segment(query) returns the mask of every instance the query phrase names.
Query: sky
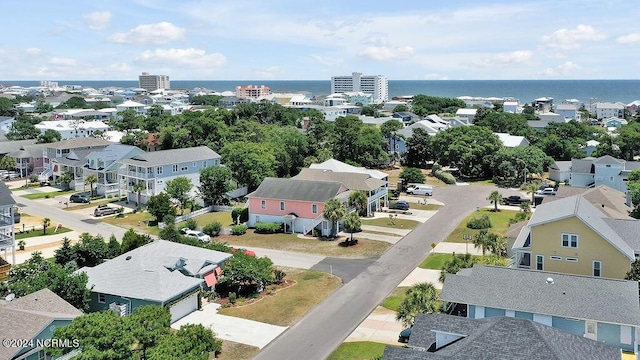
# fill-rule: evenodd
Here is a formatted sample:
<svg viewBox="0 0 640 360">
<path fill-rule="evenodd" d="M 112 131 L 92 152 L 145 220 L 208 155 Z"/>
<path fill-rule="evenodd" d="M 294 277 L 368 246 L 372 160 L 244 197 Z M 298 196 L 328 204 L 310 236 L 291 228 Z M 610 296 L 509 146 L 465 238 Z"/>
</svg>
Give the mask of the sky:
<svg viewBox="0 0 640 360">
<path fill-rule="evenodd" d="M 636 70 L 640 64 L 640 28 L 628 1 L 616 0 L 537 0 L 533 1 L 473 0 L 440 1 L 432 0 L 370 1 L 216 0 L 56 0 L 3 0 L 2 5 L 4 35 L 0 40 L 0 80 L 137 80 L 140 72 L 167 75 L 173 80 L 328 80 L 333 76 L 360 72 L 366 75 L 383 75 L 392 80 L 612 79 L 637 79 Z"/>
</svg>

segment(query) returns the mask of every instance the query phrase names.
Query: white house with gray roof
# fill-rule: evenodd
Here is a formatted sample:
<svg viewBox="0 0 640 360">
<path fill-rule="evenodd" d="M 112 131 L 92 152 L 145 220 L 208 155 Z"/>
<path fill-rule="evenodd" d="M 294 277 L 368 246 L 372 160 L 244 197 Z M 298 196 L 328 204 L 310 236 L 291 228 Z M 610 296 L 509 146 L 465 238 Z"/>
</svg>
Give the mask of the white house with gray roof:
<svg viewBox="0 0 640 360">
<path fill-rule="evenodd" d="M 144 187 L 140 194 L 140 203 L 145 204 L 151 196 L 157 195 L 164 191 L 167 182 L 178 177 L 188 177 L 193 185 L 191 196 L 196 196 L 196 190 L 200 183 L 200 171 L 205 168 L 213 166 L 220 166 L 221 155 L 205 146 L 166 150 L 143 153 L 119 161 L 120 167 L 118 173 L 122 183 L 120 190 L 125 193 L 128 201 L 137 202 L 138 195 L 133 189 L 135 184 L 142 183 Z"/>
<path fill-rule="evenodd" d="M 638 337 L 640 326 L 640 304 L 638 300 L 638 281 L 632 281 L 563 274 L 557 273 L 480 265 L 476 264 L 470 269 L 463 269 L 457 274 L 447 274 L 440 297 L 446 304 L 449 313 L 476 319 L 505 316 L 528 319 L 579 336 L 605 343 L 627 351 L 638 352 Z"/>
<path fill-rule="evenodd" d="M 112 310 L 122 315 L 127 315 L 141 305 L 157 305 L 167 307 L 170 313 L 172 323 L 198 309 L 200 290 L 204 288 L 208 289 L 215 285 L 225 263 L 233 254 L 162 240 L 158 240 L 128 252 L 94 267 L 83 267 L 77 272 L 85 272 L 88 276 L 87 287 L 91 289 L 90 312 Z"/>
<path fill-rule="evenodd" d="M 0 250 L 3 254 L 4 260 L 0 257 L 0 281 L 7 277 L 7 273 L 11 267 L 8 263 L 7 252 L 11 250 L 12 256 L 11 264 L 15 264 L 15 244 L 14 221 L 14 215 L 16 207 L 16 203 L 12 196 L 11 192 L 4 182 L 0 182 Z"/>
</svg>

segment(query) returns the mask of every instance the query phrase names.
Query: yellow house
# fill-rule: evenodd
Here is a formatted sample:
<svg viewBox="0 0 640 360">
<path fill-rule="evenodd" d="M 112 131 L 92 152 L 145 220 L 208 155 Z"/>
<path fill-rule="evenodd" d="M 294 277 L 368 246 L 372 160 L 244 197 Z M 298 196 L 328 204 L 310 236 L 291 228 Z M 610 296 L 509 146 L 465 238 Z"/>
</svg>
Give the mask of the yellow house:
<svg viewBox="0 0 640 360">
<path fill-rule="evenodd" d="M 611 212 L 606 211 L 604 205 L 598 207 L 581 195 L 576 195 L 540 204 L 527 224 L 522 228 L 512 248 L 515 255 L 514 267 L 519 268 L 600 277 L 622 279 L 629 270 L 632 262 L 640 255 L 640 221 L 628 217 L 622 218 L 614 218 Z"/>
</svg>

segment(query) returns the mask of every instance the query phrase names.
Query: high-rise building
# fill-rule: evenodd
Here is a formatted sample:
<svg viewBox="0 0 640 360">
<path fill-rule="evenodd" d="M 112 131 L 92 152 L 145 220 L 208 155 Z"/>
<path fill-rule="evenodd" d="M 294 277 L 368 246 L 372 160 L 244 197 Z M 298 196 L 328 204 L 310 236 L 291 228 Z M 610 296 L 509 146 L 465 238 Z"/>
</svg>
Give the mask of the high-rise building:
<svg viewBox="0 0 640 360">
<path fill-rule="evenodd" d="M 264 85 L 259 86 L 249 85 L 247 87 L 237 86 L 236 89 L 236 97 L 241 99 L 252 98 L 254 99 L 269 95 L 271 93 L 269 87 Z"/>
<path fill-rule="evenodd" d="M 362 73 L 355 72 L 350 76 L 335 76 L 331 78 L 331 93 L 360 92 L 372 94 L 376 103 L 380 103 L 388 101 L 388 81 L 385 76 L 379 75 L 367 75 L 363 76 Z"/>
<path fill-rule="evenodd" d="M 148 91 L 153 91 L 159 89 L 170 89 L 170 83 L 169 76 L 165 75 L 151 75 L 147 72 L 143 72 L 139 77 L 139 87 L 147 90 Z"/>
</svg>

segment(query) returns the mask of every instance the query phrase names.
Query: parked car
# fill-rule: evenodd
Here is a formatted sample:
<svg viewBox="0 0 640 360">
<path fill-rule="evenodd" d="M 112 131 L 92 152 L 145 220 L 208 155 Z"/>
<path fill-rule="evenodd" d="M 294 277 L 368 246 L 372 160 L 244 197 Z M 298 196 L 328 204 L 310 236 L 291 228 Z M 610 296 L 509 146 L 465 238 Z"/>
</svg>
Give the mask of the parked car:
<svg viewBox="0 0 640 360">
<path fill-rule="evenodd" d="M 182 228 L 179 230 L 181 234 L 186 234 L 188 233 L 186 232 L 193 231 L 187 227 L 183 227 L 185 228 Z"/>
<path fill-rule="evenodd" d="M 189 237 L 197 239 L 203 242 L 209 242 L 210 240 L 210 236 L 200 231 L 192 230 L 188 230 L 185 234 L 186 237 Z"/>
<path fill-rule="evenodd" d="M 432 196 L 433 194 L 433 187 L 430 185 L 415 185 L 417 186 L 409 187 L 405 190 L 407 194 L 418 195 Z"/>
<path fill-rule="evenodd" d="M 535 193 L 538 195 L 556 195 L 557 192 L 555 188 L 549 187 L 546 188 L 541 190 L 539 190 Z"/>
<path fill-rule="evenodd" d="M 118 208 L 112 207 L 106 204 L 101 204 L 103 205 L 98 205 L 94 211 L 94 216 L 97 217 L 115 214 L 119 213 L 122 211 Z"/>
<path fill-rule="evenodd" d="M 237 248 L 233 247 L 231 251 L 232 254 L 235 254 L 240 252 L 245 254 L 249 256 L 256 257 L 256 253 L 253 251 L 241 248 Z"/>
<path fill-rule="evenodd" d="M 69 201 L 72 203 L 90 203 L 90 199 L 88 195 L 86 194 L 77 193 L 71 195 Z"/>
<path fill-rule="evenodd" d="M 399 201 L 391 202 L 389 208 L 391 209 L 404 210 L 408 210 L 410 207 L 408 202 L 403 200 L 401 200 Z"/>
<path fill-rule="evenodd" d="M 522 196 L 515 195 L 513 196 L 509 196 L 505 198 L 503 198 L 503 204 L 508 205 L 521 205 L 519 204 L 530 202 L 530 199 L 521 197 Z"/>
</svg>

